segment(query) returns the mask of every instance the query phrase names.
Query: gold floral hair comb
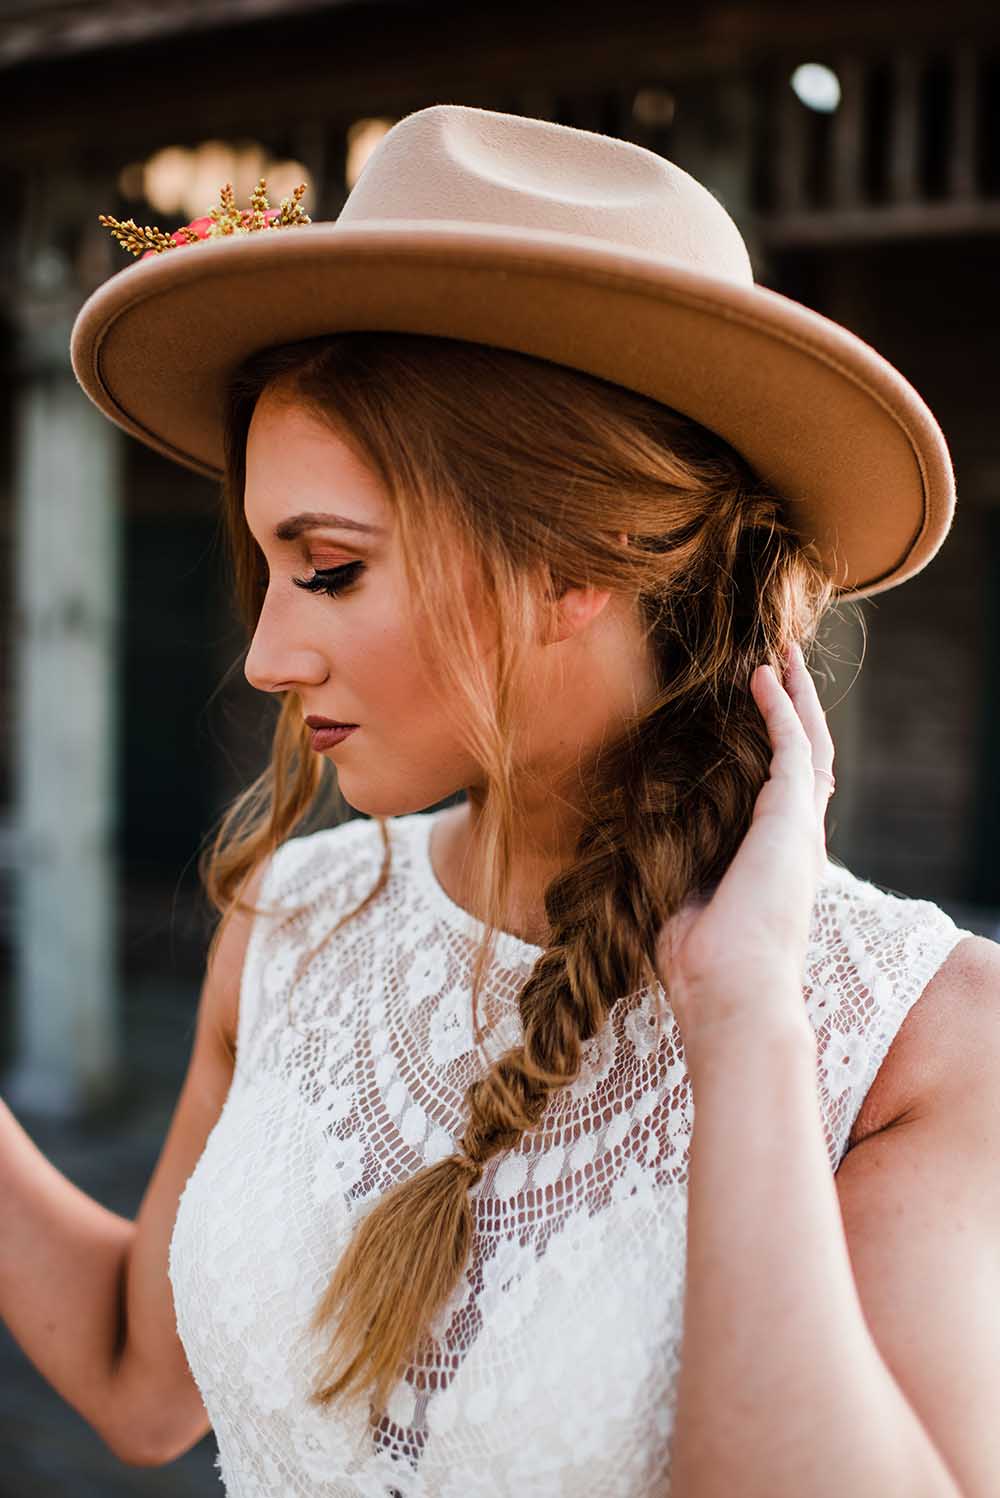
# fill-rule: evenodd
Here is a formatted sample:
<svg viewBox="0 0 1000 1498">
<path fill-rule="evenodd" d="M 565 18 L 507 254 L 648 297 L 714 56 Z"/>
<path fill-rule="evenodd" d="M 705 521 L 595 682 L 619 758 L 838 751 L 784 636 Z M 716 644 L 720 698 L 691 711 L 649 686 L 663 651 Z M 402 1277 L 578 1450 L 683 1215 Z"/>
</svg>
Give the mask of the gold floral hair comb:
<svg viewBox="0 0 1000 1498">
<path fill-rule="evenodd" d="M 219 203 L 206 214 L 170 234 L 155 226 L 138 226 L 133 219 L 120 221 L 110 215 L 98 214 L 99 222 L 110 231 L 123 247 L 137 257 L 142 258 L 206 239 L 270 229 L 307 225 L 312 221 L 300 206 L 300 201 L 307 188 L 303 182 L 275 208 L 269 207 L 265 178 L 261 178 L 252 194 L 250 209 L 237 209 L 232 184 L 228 183 L 221 189 Z"/>
</svg>

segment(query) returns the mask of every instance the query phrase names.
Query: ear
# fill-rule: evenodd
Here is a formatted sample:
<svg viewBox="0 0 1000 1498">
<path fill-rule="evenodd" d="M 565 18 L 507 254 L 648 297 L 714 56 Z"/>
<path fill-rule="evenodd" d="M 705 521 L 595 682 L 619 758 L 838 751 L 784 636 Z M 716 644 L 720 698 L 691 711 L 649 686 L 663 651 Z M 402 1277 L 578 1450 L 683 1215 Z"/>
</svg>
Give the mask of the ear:
<svg viewBox="0 0 1000 1498">
<path fill-rule="evenodd" d="M 557 598 L 552 627 L 547 643 L 555 643 L 569 638 L 590 623 L 606 606 L 611 596 L 611 590 L 588 587 L 565 586 Z M 627 533 L 618 533 L 617 539 L 627 546 Z"/>
</svg>

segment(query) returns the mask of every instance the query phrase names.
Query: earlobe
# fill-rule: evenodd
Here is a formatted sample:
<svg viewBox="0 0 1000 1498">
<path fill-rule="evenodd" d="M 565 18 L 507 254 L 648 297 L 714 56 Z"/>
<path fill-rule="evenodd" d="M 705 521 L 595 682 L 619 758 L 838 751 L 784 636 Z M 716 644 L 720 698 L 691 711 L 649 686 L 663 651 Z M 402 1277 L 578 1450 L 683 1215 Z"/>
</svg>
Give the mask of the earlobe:
<svg viewBox="0 0 1000 1498">
<path fill-rule="evenodd" d="M 610 590 L 566 585 L 555 606 L 555 622 L 552 643 L 566 639 L 583 628 L 603 610 L 611 595 Z"/>
<path fill-rule="evenodd" d="M 549 574 L 552 587 L 551 599 L 553 608 L 552 629 L 546 643 L 556 643 L 568 637 L 587 624 L 602 611 L 611 595 L 611 590 L 578 586 L 555 574 Z M 629 545 L 627 532 L 618 532 L 615 538 L 624 545 Z"/>
</svg>

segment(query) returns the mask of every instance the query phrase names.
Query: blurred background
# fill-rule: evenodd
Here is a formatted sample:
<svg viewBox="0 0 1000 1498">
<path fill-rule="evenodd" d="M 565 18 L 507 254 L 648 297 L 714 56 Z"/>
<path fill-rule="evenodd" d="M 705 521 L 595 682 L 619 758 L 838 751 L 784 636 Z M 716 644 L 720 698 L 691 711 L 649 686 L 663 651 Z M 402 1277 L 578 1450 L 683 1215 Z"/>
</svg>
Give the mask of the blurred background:
<svg viewBox="0 0 1000 1498">
<path fill-rule="evenodd" d="M 994 3 L 741 3 L 481 3 L 470 5 L 343 0 L 0 0 L 0 146 L 6 206 L 0 245 L 0 705 L 0 1062 L 3 1096 L 58 1167 L 112 1209 L 134 1217 L 160 1149 L 188 1059 L 211 919 L 193 867 L 201 841 L 227 802 L 264 766 L 272 716 L 242 677 L 243 641 L 224 570 L 215 486 L 155 455 L 97 414 L 75 384 L 68 357 L 70 326 L 85 295 L 132 260 L 97 222 L 99 211 L 171 230 L 206 212 L 229 180 L 242 207 L 262 174 L 274 204 L 302 180 L 311 217 L 334 219 L 373 146 L 397 118 L 434 102 L 457 102 L 540 117 L 631 139 L 674 160 L 708 186 L 742 227 L 759 283 L 804 302 L 870 341 L 914 383 L 938 417 L 955 457 L 959 497 L 954 527 L 941 553 L 908 585 L 855 606 L 863 619 L 830 630 L 821 690 L 837 745 L 838 790 L 828 821 L 830 851 L 860 875 L 901 894 L 935 900 L 969 928 L 1000 937 L 1000 444 L 996 350 L 1000 341 L 1000 15 Z M 212 1437 L 165 1470 L 126 1469 L 42 1380 L 0 1324 L 0 1496 L 217 1493 Z"/>
</svg>

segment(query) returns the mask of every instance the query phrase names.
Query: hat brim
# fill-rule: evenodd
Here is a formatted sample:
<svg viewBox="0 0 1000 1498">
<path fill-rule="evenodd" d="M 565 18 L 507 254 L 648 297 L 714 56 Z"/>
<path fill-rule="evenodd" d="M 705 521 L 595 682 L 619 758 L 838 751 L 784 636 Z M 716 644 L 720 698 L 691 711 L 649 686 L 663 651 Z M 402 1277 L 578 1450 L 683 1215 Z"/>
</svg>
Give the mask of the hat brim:
<svg viewBox="0 0 1000 1498">
<path fill-rule="evenodd" d="M 378 330 L 456 337 L 531 354 L 622 384 L 687 414 L 730 442 L 787 502 L 792 523 L 805 541 L 814 540 L 842 599 L 874 595 L 920 572 L 943 543 L 955 513 L 954 471 L 944 436 L 926 403 L 900 372 L 862 339 L 820 314 L 766 287 L 744 285 L 591 238 L 498 226 L 385 220 L 353 226 L 325 223 L 200 242 L 128 266 L 95 290 L 78 313 L 71 339 L 72 368 L 85 392 L 112 421 L 153 449 L 202 474 L 219 478 L 223 468 L 222 402 L 231 374 L 243 359 L 264 347 L 339 331 Z"/>
</svg>

